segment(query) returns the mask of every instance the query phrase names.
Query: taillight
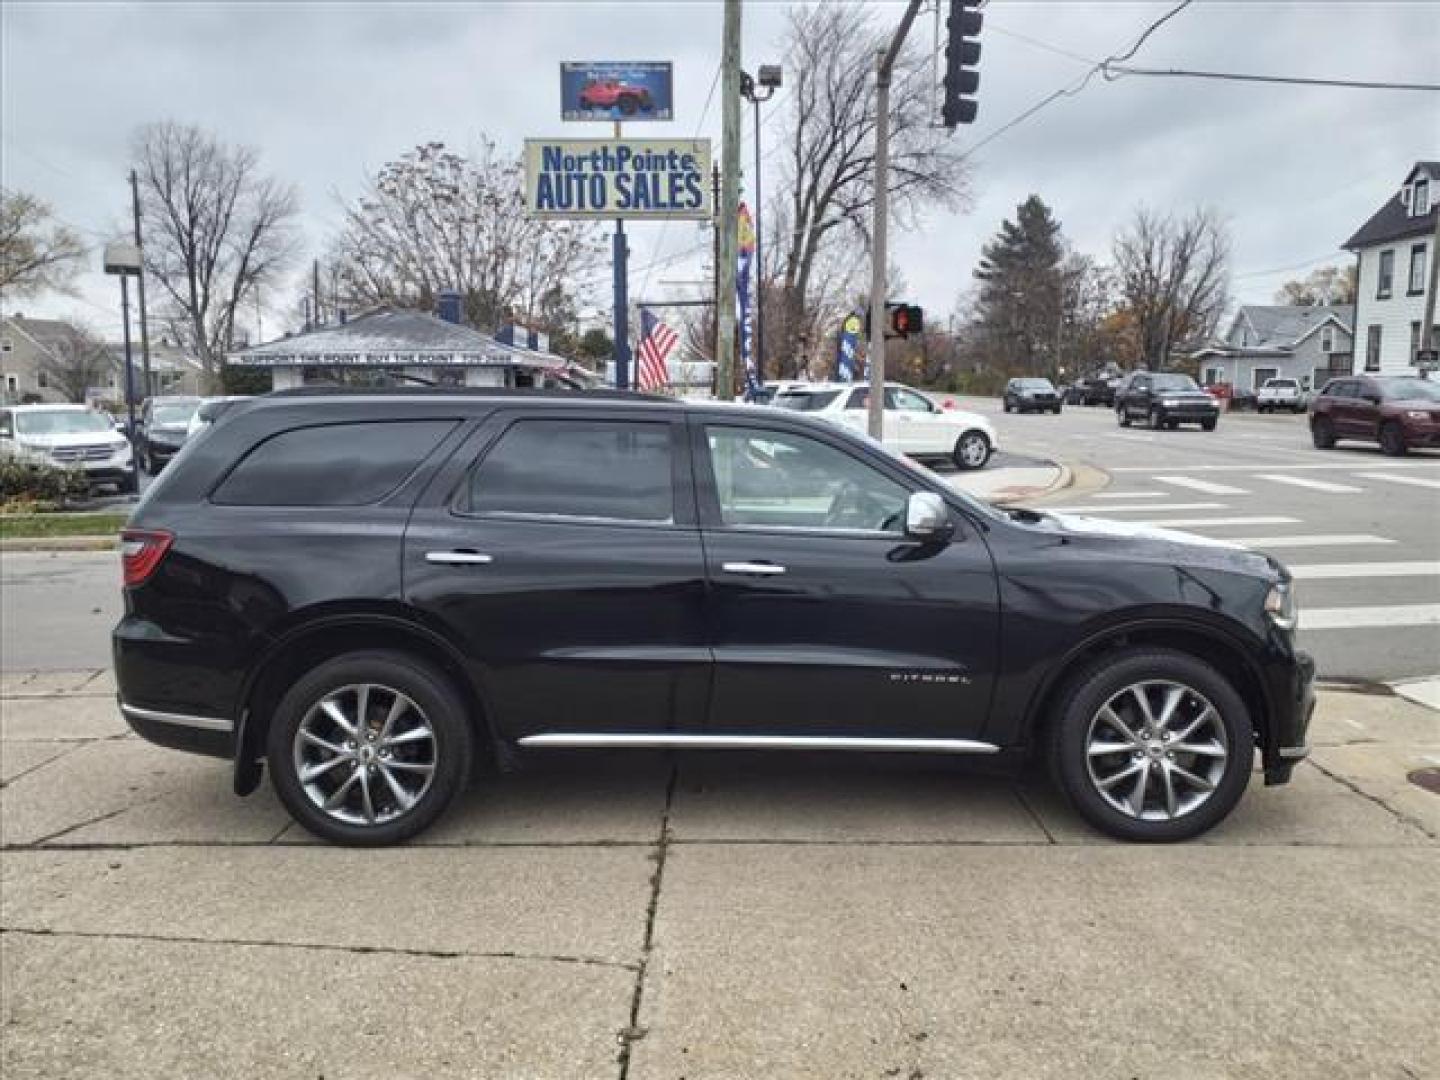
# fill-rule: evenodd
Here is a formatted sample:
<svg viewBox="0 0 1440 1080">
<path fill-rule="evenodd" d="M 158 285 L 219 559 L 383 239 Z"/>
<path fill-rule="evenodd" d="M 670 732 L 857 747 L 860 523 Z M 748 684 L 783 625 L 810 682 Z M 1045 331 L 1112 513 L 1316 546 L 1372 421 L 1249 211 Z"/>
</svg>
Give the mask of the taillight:
<svg viewBox="0 0 1440 1080">
<path fill-rule="evenodd" d="M 141 585 L 151 576 L 173 543 L 173 534 L 167 531 L 128 529 L 121 532 L 120 548 L 122 559 L 124 586 L 129 587 Z"/>
</svg>

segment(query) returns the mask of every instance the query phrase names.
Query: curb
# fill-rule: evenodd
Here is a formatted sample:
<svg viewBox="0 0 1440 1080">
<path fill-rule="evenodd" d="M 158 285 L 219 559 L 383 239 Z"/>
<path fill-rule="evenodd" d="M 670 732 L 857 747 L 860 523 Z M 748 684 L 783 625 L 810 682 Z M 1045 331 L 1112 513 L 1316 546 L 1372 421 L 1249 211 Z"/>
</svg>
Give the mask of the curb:
<svg viewBox="0 0 1440 1080">
<path fill-rule="evenodd" d="M 100 536 L 71 536 L 20 538 L 0 538 L 0 552 L 55 552 L 78 551 L 101 551 L 112 550 L 118 545 L 118 536 L 104 535 Z"/>
</svg>

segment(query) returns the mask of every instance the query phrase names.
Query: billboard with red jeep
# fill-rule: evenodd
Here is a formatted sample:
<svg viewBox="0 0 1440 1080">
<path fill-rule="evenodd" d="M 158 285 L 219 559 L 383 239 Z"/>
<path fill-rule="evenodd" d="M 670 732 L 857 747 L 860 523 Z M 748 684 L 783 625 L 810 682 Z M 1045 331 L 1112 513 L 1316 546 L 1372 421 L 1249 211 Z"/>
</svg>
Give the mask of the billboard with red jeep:
<svg viewBox="0 0 1440 1080">
<path fill-rule="evenodd" d="M 670 62 L 606 62 L 566 62 L 561 64 L 561 103 L 562 119 L 568 121 L 668 121 L 673 119 L 672 66 Z"/>
</svg>

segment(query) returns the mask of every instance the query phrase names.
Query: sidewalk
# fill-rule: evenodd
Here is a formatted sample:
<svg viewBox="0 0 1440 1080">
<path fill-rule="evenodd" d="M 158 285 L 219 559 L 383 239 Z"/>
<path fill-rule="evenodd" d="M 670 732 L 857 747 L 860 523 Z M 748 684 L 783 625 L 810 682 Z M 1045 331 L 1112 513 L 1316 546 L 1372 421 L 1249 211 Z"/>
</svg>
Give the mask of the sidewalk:
<svg viewBox="0 0 1440 1080">
<path fill-rule="evenodd" d="M 1434 1017 L 1440 1014 L 1440 799 L 1406 777 L 1440 762 L 1440 714 L 1397 697 L 1322 692 L 1312 754 L 1288 788 L 1251 787 L 1236 814 L 1202 841 L 1167 848 L 1113 843 L 1087 830 L 1042 784 L 979 778 L 933 758 L 560 755 L 472 792 L 418 844 L 360 852 L 321 846 L 291 826 L 267 786 L 244 801 L 230 794 L 227 764 L 155 748 L 132 737 L 118 716 L 107 671 L 7 674 L 0 682 L 0 999 L 0 1074 L 16 1077 L 317 1076 L 716 1078 L 1430 1075 L 1440 1052 Z"/>
</svg>

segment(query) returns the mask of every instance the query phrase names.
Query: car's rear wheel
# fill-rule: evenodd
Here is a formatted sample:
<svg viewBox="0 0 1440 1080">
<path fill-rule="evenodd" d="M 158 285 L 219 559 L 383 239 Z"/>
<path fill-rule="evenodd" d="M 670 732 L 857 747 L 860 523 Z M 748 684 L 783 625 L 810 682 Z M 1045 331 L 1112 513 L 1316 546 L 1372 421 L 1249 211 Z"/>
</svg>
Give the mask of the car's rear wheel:
<svg viewBox="0 0 1440 1080">
<path fill-rule="evenodd" d="M 1201 426 L 1204 431 L 1211 432 L 1215 430 L 1219 421 L 1215 418 L 1209 418 L 1201 421 Z"/>
<path fill-rule="evenodd" d="M 957 468 L 964 470 L 973 470 L 982 468 L 988 461 L 992 450 L 990 441 L 984 433 L 979 431 L 970 431 L 964 433 L 957 441 L 953 451 L 952 458 Z"/>
<path fill-rule="evenodd" d="M 1148 415 L 1148 425 L 1151 430 L 1160 430 L 1163 424 L 1163 416 L 1160 410 L 1156 408 L 1152 408 Z"/>
<path fill-rule="evenodd" d="M 1403 429 L 1394 421 L 1383 424 L 1379 432 L 1379 444 L 1383 453 L 1390 456 L 1402 456 L 1406 454 L 1407 450 Z"/>
<path fill-rule="evenodd" d="M 1332 421 L 1325 416 L 1315 417 L 1312 423 L 1312 443 L 1315 448 L 1324 449 L 1329 449 L 1334 447 L 1336 443 L 1335 429 Z"/>
<path fill-rule="evenodd" d="M 464 702 L 448 679 L 425 662 L 402 652 L 382 650 L 346 654 L 320 665 L 296 682 L 282 698 L 272 717 L 266 752 L 277 792 L 295 820 L 317 836 L 343 845 L 374 846 L 402 842 L 430 825 L 464 787 L 470 772 L 473 740 Z"/>
<path fill-rule="evenodd" d="M 1096 662 L 1070 684 L 1062 709 L 1050 728 L 1050 765 L 1055 781 L 1079 814 L 1098 829 L 1122 839 L 1165 842 L 1187 839 L 1208 830 L 1230 813 L 1245 790 L 1252 766 L 1254 735 L 1247 707 L 1232 685 L 1216 670 L 1192 655 L 1167 649 L 1137 649 Z"/>
<path fill-rule="evenodd" d="M 1129 427 L 1132 421 L 1123 406 L 1116 409 L 1118 423 L 1120 427 Z"/>
</svg>

